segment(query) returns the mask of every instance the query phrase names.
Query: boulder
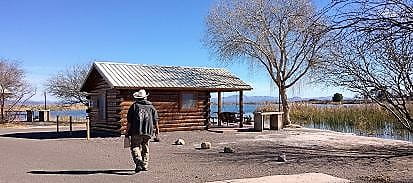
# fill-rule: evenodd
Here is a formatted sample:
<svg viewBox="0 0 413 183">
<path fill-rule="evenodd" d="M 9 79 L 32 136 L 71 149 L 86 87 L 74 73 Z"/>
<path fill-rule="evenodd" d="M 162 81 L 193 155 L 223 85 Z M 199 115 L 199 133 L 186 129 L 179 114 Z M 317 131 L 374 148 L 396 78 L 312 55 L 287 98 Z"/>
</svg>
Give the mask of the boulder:
<svg viewBox="0 0 413 183">
<path fill-rule="evenodd" d="M 279 162 L 286 162 L 287 161 L 286 156 L 285 154 L 280 154 L 276 156 L 276 161 Z"/>
<path fill-rule="evenodd" d="M 224 153 L 234 153 L 235 152 L 234 149 L 233 149 L 230 147 L 224 147 Z"/>
<path fill-rule="evenodd" d="M 201 145 L 201 149 L 210 149 L 211 147 L 211 143 L 209 142 L 202 142 Z"/>
<path fill-rule="evenodd" d="M 183 139 L 179 139 L 177 140 L 176 140 L 174 144 L 177 145 L 185 145 L 185 141 Z"/>
</svg>

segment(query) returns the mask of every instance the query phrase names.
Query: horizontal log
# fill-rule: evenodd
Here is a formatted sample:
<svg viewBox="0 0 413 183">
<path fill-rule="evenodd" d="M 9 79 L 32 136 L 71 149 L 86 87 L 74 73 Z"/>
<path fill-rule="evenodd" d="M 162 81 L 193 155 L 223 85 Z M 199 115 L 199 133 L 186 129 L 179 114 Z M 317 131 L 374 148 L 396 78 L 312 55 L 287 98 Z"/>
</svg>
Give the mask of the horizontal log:
<svg viewBox="0 0 413 183">
<path fill-rule="evenodd" d="M 108 126 L 98 125 L 94 125 L 96 126 L 91 126 L 91 128 L 99 128 L 111 130 L 118 130 L 122 127 L 120 126 Z"/>
<path fill-rule="evenodd" d="M 177 112 L 182 113 L 188 113 L 203 112 L 208 110 L 201 108 L 197 108 L 199 109 L 189 110 L 157 110 L 157 111 L 159 114 L 164 113 L 179 113 Z"/>
<path fill-rule="evenodd" d="M 164 128 L 160 129 L 161 132 L 165 132 L 180 131 L 186 131 L 201 130 L 205 130 L 206 128 L 206 126 L 192 126 L 190 127 L 182 127 L 168 128 Z"/>
<path fill-rule="evenodd" d="M 116 121 L 120 121 L 122 118 L 119 116 L 115 116 L 111 115 L 113 116 L 107 116 L 106 120 L 105 121 L 111 122 Z"/>
<path fill-rule="evenodd" d="M 206 124 L 202 123 L 180 123 L 176 124 L 159 124 L 160 129 L 165 128 L 169 128 L 184 127 L 200 126 L 204 126 Z"/>
<path fill-rule="evenodd" d="M 199 112 L 180 112 L 164 113 L 158 113 L 159 116 L 201 116 L 205 114 L 207 114 L 207 112 L 203 111 Z"/>
<path fill-rule="evenodd" d="M 117 134 L 120 134 L 121 133 L 119 129 L 116 130 L 104 128 L 98 127 L 92 127 L 94 128 L 91 127 L 92 134 L 94 131 L 102 131 L 109 132 Z"/>
<path fill-rule="evenodd" d="M 120 109 L 116 110 L 115 108 L 115 110 L 111 109 L 113 110 L 108 110 L 107 113 L 109 115 L 120 115 L 118 114 L 122 111 Z"/>
<path fill-rule="evenodd" d="M 96 122 L 98 123 L 91 123 L 91 126 L 119 126 L 122 124 L 119 122 L 109 122 L 105 123 L 101 122 Z"/>
<path fill-rule="evenodd" d="M 202 122 L 206 121 L 206 119 L 185 119 L 181 120 L 161 120 L 160 119 L 159 124 L 170 124 L 183 123 L 187 123 Z"/>
<path fill-rule="evenodd" d="M 107 107 L 113 107 L 120 108 L 120 102 L 114 101 L 110 101 L 112 102 L 107 102 Z"/>
<path fill-rule="evenodd" d="M 205 119 L 204 116 L 171 116 L 167 117 L 161 117 L 158 119 L 163 120 L 182 120 L 189 119 L 187 120 L 194 119 Z"/>
</svg>

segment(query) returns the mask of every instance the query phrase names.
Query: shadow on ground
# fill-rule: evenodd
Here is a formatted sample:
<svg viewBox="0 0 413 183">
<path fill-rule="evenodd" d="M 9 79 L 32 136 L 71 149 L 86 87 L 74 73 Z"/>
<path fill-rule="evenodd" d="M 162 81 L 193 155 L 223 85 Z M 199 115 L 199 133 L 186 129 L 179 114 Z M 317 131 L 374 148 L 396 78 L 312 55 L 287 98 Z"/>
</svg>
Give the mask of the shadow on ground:
<svg viewBox="0 0 413 183">
<path fill-rule="evenodd" d="M 74 138 L 86 138 L 86 130 L 76 130 L 76 131 L 69 132 L 71 131 L 65 131 L 57 133 L 58 132 L 49 132 L 51 131 L 45 132 L 27 132 L 13 133 L 0 135 L 0 137 L 10 137 L 15 138 L 34 139 L 42 140 L 45 139 L 55 139 Z M 92 134 L 91 137 L 113 137 L 117 135 L 105 134 L 99 134 L 95 133 L 97 134 Z"/>
<path fill-rule="evenodd" d="M 269 146 L 255 146 L 253 150 L 247 146 L 235 148 L 237 152 L 233 153 L 223 153 L 218 156 L 217 157 L 216 152 L 207 152 L 200 154 L 198 158 L 202 161 L 233 162 L 239 164 L 250 164 L 255 162 L 266 163 L 277 162 L 277 157 L 281 154 L 285 154 L 287 157 L 287 164 L 294 163 L 314 163 L 321 164 L 333 162 L 335 163 L 344 162 L 353 162 L 359 160 L 367 160 L 371 162 L 380 161 L 388 161 L 388 159 L 407 156 L 413 156 L 413 152 L 410 147 L 398 147 L 378 148 L 371 146 L 364 146 L 360 148 L 348 149 L 344 149 L 320 146 L 302 147 L 283 145 L 278 145 L 274 144 Z"/>
<path fill-rule="evenodd" d="M 116 169 L 112 170 L 70 170 L 52 171 L 46 171 L 42 170 L 30 171 L 26 173 L 41 175 L 86 175 L 101 174 L 120 175 L 133 175 L 135 174 L 134 170 L 129 170 L 123 169 L 125 170 L 119 170 Z"/>
</svg>

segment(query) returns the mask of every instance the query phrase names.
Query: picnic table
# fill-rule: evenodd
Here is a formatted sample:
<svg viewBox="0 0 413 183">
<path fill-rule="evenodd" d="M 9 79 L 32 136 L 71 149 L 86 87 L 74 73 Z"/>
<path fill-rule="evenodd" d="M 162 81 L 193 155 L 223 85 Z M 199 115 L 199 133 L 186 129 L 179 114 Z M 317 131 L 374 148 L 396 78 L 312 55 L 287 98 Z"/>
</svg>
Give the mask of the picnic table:
<svg viewBox="0 0 413 183">
<path fill-rule="evenodd" d="M 241 121 L 240 118 L 240 114 L 236 112 L 221 112 L 219 115 L 218 112 L 213 112 L 218 116 L 214 117 L 211 117 L 212 122 L 214 123 L 216 122 L 215 119 L 219 120 L 223 123 L 226 123 L 227 125 L 227 126 L 231 123 L 237 123 Z M 219 123 L 218 124 L 219 126 Z"/>
</svg>

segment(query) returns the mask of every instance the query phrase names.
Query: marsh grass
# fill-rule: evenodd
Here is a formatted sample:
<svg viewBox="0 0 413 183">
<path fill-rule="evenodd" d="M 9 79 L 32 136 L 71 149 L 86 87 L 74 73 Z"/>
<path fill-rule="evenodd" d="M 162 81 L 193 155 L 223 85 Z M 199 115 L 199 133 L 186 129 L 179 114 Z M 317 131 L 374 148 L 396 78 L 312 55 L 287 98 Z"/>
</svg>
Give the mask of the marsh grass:
<svg viewBox="0 0 413 183">
<path fill-rule="evenodd" d="M 320 106 L 308 104 L 292 104 L 291 107 L 291 119 L 298 122 L 302 124 L 309 122 L 317 124 L 323 123 L 327 123 L 333 128 L 348 127 L 357 129 L 369 133 L 373 133 L 377 129 L 383 129 L 390 124 L 397 124 L 397 120 L 389 113 L 379 106 L 375 104 L 346 105 L 328 105 Z M 397 125 L 391 125 L 396 128 L 401 128 Z"/>
<path fill-rule="evenodd" d="M 403 129 L 396 119 L 387 111 L 376 104 L 352 104 L 348 105 L 338 104 L 318 104 L 296 103 L 290 103 L 290 116 L 292 121 L 302 125 L 311 124 L 319 128 L 326 124 L 333 130 L 344 131 L 352 131 L 350 129 L 361 131 L 368 133 L 375 133 L 379 129 L 385 130 L 390 128 L 396 130 L 401 130 Z M 278 111 L 278 104 L 264 104 L 266 105 L 259 106 L 256 111 Z M 413 111 L 413 104 L 408 107 Z"/>
</svg>

